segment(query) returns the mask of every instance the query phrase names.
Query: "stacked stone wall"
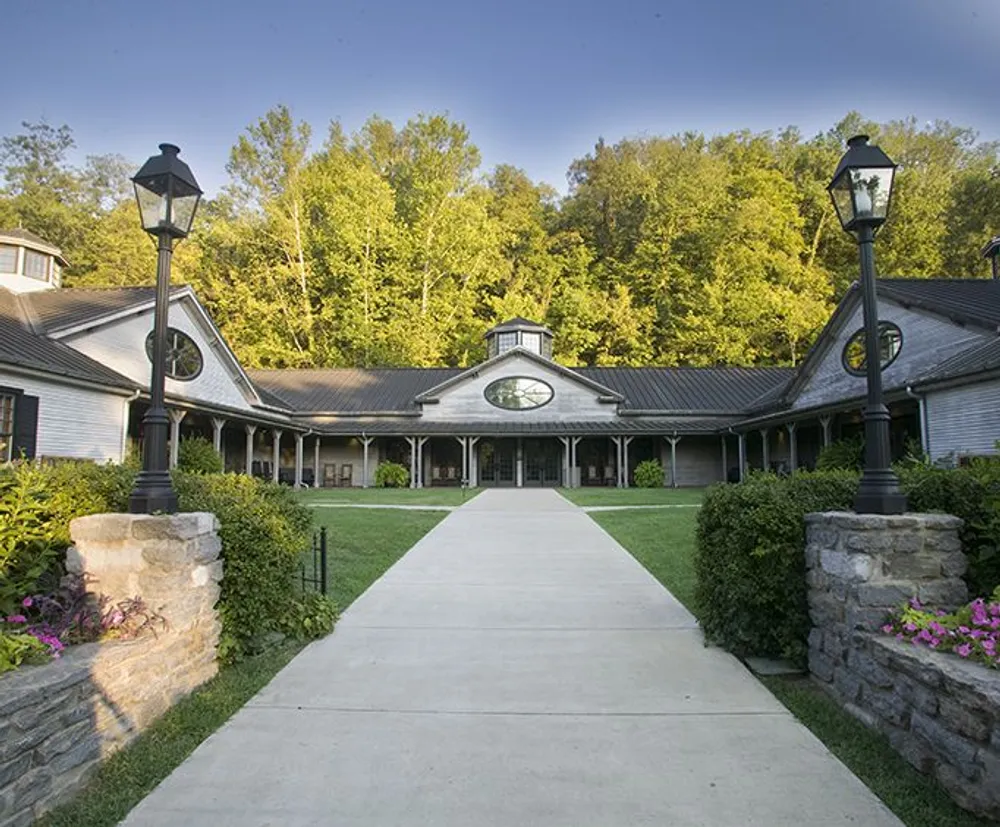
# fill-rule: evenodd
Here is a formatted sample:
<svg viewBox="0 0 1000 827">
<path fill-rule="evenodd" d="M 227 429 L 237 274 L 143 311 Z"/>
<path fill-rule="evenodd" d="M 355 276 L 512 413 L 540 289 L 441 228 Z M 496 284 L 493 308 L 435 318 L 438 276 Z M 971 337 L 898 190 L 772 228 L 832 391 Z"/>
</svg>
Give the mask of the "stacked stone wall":
<svg viewBox="0 0 1000 827">
<path fill-rule="evenodd" d="M 1000 672 L 880 634 L 879 629 L 889 614 L 914 595 L 929 608 L 954 609 L 968 599 L 962 579 L 967 564 L 957 535 L 962 521 L 946 515 L 916 515 L 888 516 L 829 513 L 808 515 L 806 558 L 810 613 L 814 626 L 809 639 L 810 673 L 855 716 L 886 735 L 894 748 L 915 768 L 936 778 L 959 805 L 979 814 L 1000 820 Z"/>
<path fill-rule="evenodd" d="M 30 825 L 38 816 L 77 793 L 103 759 L 132 740 L 179 699 L 217 674 L 216 651 L 221 626 L 214 607 L 219 596 L 222 568 L 216 518 L 205 512 L 170 516 L 96 515 L 72 521 L 71 532 L 74 543 L 66 564 L 71 571 L 86 576 L 90 591 L 107 595 L 114 602 L 138 596 L 167 622 L 165 627 L 134 640 L 111 641 L 71 647 L 59 659 L 44 665 L 28 666 L 0 677 L 0 827 Z"/>
</svg>

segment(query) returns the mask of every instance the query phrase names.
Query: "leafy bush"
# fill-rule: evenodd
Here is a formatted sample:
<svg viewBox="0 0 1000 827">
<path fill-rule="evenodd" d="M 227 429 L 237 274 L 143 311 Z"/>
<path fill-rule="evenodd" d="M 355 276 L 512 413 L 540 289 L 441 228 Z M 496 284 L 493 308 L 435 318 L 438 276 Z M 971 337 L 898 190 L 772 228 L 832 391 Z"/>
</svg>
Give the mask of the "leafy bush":
<svg viewBox="0 0 1000 827">
<path fill-rule="evenodd" d="M 863 435 L 859 435 L 852 438 L 835 441 L 821 449 L 816 460 L 816 471 L 860 471 L 864 466 L 864 457 L 865 443 Z"/>
<path fill-rule="evenodd" d="M 637 487 L 646 488 L 658 488 L 663 486 L 664 482 L 664 474 L 662 466 L 659 461 L 653 460 L 645 460 L 637 465 L 634 472 L 634 482 Z"/>
<path fill-rule="evenodd" d="M 211 442 L 203 437 L 195 436 L 182 439 L 178 447 L 178 468 L 183 471 L 206 474 L 220 473 L 224 470 L 222 458 Z"/>
<path fill-rule="evenodd" d="M 807 610 L 804 556 L 805 514 L 816 511 L 849 509 L 857 489 L 858 475 L 846 472 L 820 473 L 798 473 L 786 478 L 768 474 L 752 474 L 741 484 L 714 486 L 707 492 L 698 520 L 695 566 L 698 579 L 696 593 L 699 620 L 707 638 L 740 655 L 765 655 L 803 661 L 810 624 Z"/>
<path fill-rule="evenodd" d="M 742 484 L 714 487 L 708 491 L 699 517 L 695 565 L 698 578 L 696 593 L 701 624 L 708 638 L 741 655 L 753 654 L 788 657 L 801 661 L 805 653 L 809 624 L 807 609 L 804 558 L 805 533 L 803 516 L 811 511 L 850 510 L 860 477 L 853 472 L 796 473 L 786 479 L 767 474 L 752 475 Z M 946 470 L 922 466 L 900 469 L 901 488 L 908 495 L 910 511 L 950 513 L 966 521 L 960 536 L 971 565 L 966 579 L 973 596 L 989 595 L 1000 583 L 1000 463 L 984 460 L 963 468 Z"/>
<path fill-rule="evenodd" d="M 300 640 L 308 640 L 322 637 L 331 632 L 337 619 L 337 608 L 331 599 L 319 593 L 309 593 L 292 600 L 282 618 L 281 630 L 290 637 Z"/>
<path fill-rule="evenodd" d="M 291 489 L 242 475 L 206 475 L 177 472 L 173 478 L 182 511 L 205 511 L 214 513 L 219 520 L 225 570 L 219 607 L 223 628 L 220 656 L 225 660 L 234 660 L 249 652 L 260 651 L 276 636 L 283 634 L 282 627 L 296 597 L 294 579 L 300 559 L 311 539 L 311 512 L 296 500 Z"/>
<path fill-rule="evenodd" d="M 408 486 L 410 482 L 410 475 L 408 470 L 402 464 L 391 462 L 383 462 L 378 465 L 375 474 L 375 483 L 376 487 L 385 488 L 403 488 Z"/>
<path fill-rule="evenodd" d="M 50 649 L 36 637 L 30 634 L 18 631 L 9 631 L 5 628 L 6 624 L 0 617 L 0 674 L 13 670 L 27 663 L 42 663 L 50 657 Z"/>
</svg>

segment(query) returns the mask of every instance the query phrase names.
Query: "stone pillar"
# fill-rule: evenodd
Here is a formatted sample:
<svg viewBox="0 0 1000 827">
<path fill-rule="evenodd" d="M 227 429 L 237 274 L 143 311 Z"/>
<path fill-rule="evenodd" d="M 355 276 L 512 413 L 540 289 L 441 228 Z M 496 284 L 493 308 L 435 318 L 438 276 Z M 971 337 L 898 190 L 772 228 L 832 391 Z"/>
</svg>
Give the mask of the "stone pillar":
<svg viewBox="0 0 1000 827">
<path fill-rule="evenodd" d="M 170 425 L 170 468 L 176 468 L 179 460 L 180 425 L 187 413 L 187 410 L 173 409 L 169 409 Z"/>
<path fill-rule="evenodd" d="M 66 570 L 87 577 L 89 591 L 109 596 L 111 604 L 139 596 L 147 606 L 165 619 L 166 625 L 142 643 L 111 649 L 91 666 L 97 683 L 108 691 L 96 710 L 98 732 L 106 728 L 142 729 L 180 698 L 217 674 L 216 651 L 222 624 L 214 607 L 219 598 L 223 567 L 217 519 L 210 513 L 185 513 L 172 515 L 99 514 L 74 519 L 69 526 L 73 545 L 67 552 Z"/>
<path fill-rule="evenodd" d="M 245 449 L 246 453 L 245 462 L 246 462 L 245 471 L 246 476 L 252 475 L 252 467 L 254 451 L 254 436 L 257 426 L 250 424 L 245 424 L 246 438 L 246 445 Z"/>
<path fill-rule="evenodd" d="M 926 607 L 951 610 L 967 601 L 967 590 L 962 577 L 968 564 L 957 535 L 963 521 L 953 516 L 937 514 L 908 514 L 892 516 L 831 512 L 806 515 L 806 561 L 809 613 L 814 627 L 809 637 L 809 667 L 815 678 L 830 684 L 845 703 L 854 704 L 859 700 L 858 665 L 857 634 L 878 630 L 888 615 L 909 599 L 916 596 Z"/>
</svg>

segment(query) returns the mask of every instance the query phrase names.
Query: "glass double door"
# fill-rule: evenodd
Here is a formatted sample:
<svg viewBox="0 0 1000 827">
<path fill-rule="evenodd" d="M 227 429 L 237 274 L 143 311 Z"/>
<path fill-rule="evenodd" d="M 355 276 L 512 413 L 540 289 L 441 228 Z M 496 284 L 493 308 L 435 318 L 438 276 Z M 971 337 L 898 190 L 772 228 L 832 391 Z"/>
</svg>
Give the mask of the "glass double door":
<svg viewBox="0 0 1000 827">
<path fill-rule="evenodd" d="M 478 472 L 479 484 L 483 486 L 559 486 L 562 481 L 562 446 L 557 439 L 545 439 L 485 438 L 478 442 Z"/>
</svg>

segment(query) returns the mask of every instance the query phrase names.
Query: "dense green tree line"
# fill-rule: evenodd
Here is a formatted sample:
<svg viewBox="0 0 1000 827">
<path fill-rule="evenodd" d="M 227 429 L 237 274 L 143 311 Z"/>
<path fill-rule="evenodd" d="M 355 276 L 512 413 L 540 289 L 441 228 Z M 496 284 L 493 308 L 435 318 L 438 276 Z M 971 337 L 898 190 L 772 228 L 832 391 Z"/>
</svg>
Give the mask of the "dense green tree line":
<svg viewBox="0 0 1000 827">
<path fill-rule="evenodd" d="M 566 198 L 507 164 L 486 172 L 465 127 L 442 115 L 416 117 L 400 128 L 376 116 L 350 136 L 335 121 L 319 144 L 309 128 L 279 105 L 249 127 L 231 149 L 226 190 L 204 206 L 191 239 L 177 247 L 175 280 L 193 285 L 241 359 L 249 366 L 281 367 L 467 364 L 483 357 L 482 333 L 490 324 L 516 314 L 544 321 L 556 332 L 556 357 L 567 364 L 795 364 L 802 358 L 837 301 L 857 275 L 857 250 L 838 225 L 825 189 L 849 135 L 867 131 L 900 165 L 890 221 L 880 233 L 876 257 L 883 275 L 974 277 L 988 274 L 978 250 L 1000 227 L 1000 163 L 997 146 L 947 122 L 919 125 L 913 120 L 876 125 L 853 113 L 827 132 L 807 140 L 793 127 L 778 134 L 741 132 L 710 138 L 699 133 L 603 142 L 570 166 Z M 153 247 L 140 229 L 126 179 L 136 166 L 114 155 L 88 158 L 82 170 L 66 164 L 73 133 L 44 124 L 24 124 L 24 133 L 0 139 L 0 226 L 24 226 L 60 245 L 68 259 L 67 285 L 106 286 L 150 283 L 156 266 Z"/>
</svg>

